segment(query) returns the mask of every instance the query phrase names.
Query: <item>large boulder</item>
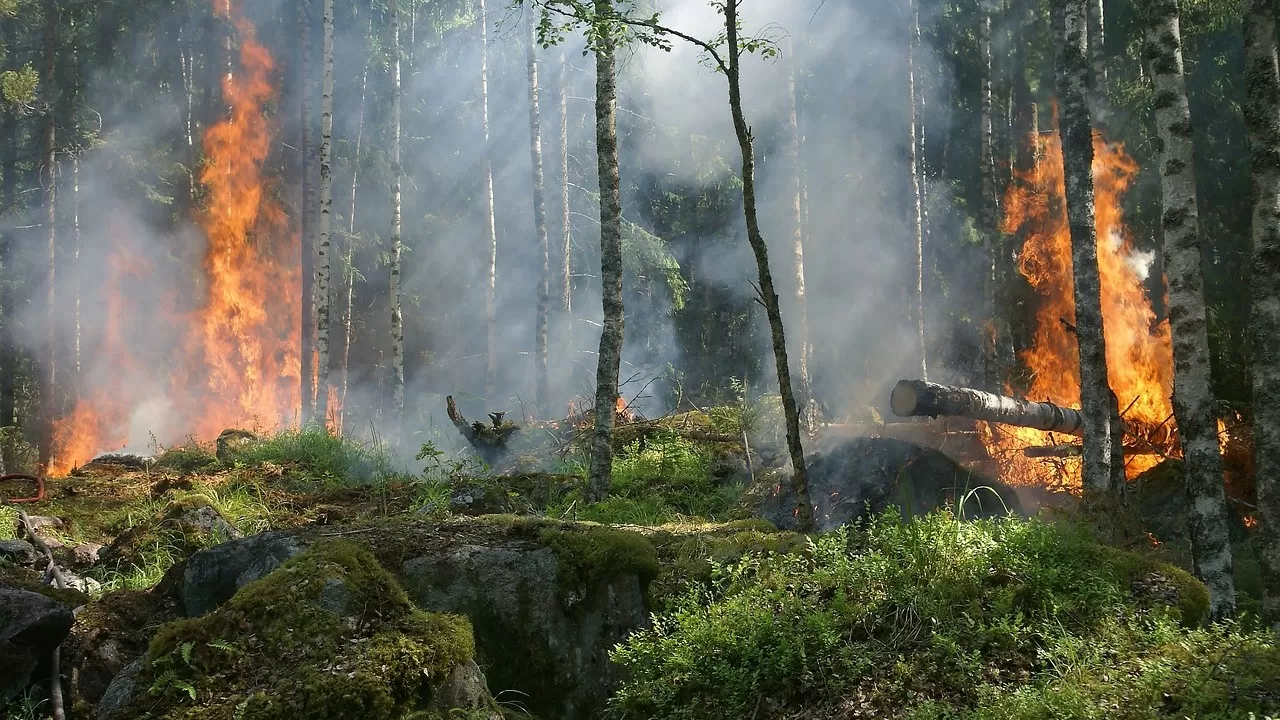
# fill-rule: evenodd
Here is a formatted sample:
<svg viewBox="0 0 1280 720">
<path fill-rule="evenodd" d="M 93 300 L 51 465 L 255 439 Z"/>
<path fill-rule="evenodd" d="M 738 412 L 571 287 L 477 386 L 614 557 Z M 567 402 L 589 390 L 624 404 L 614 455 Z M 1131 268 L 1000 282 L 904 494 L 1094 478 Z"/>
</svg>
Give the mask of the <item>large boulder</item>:
<svg viewBox="0 0 1280 720">
<path fill-rule="evenodd" d="M 400 720 L 424 712 L 447 718 L 458 708 L 473 717 L 495 717 L 498 709 L 473 661 L 474 643 L 467 619 L 454 615 L 427 613 L 413 606 L 404 590 L 367 549 L 348 540 L 325 538 L 317 541 L 266 576 L 244 586 L 227 602 L 202 617 L 173 621 L 160 628 L 140 662 L 128 666 L 108 689 L 98 717 L 102 718 L 162 717 L 177 720 L 211 717 L 249 717 L 266 720 L 318 717 Z"/>
<path fill-rule="evenodd" d="M 74 620 L 71 607 L 46 594 L 16 587 L 6 583 L 0 583 L 0 709 L 20 694 L 31 680 L 37 668 L 48 661 L 52 653 L 68 635 Z"/>
<path fill-rule="evenodd" d="M 891 505 L 897 506 L 905 516 L 924 514 L 947 504 L 968 518 L 987 517 L 1011 512 L 1024 514 L 1015 490 L 1001 483 L 968 471 L 941 452 L 905 441 L 891 438 L 856 437 L 842 439 L 807 458 L 809 496 L 815 507 L 814 518 L 816 531 L 829 531 L 869 515 L 878 514 Z M 793 529 L 797 526 L 794 514 L 797 503 L 790 476 L 779 472 L 760 476 L 758 484 L 747 496 L 756 513 L 780 528 Z"/>
<path fill-rule="evenodd" d="M 607 657 L 611 648 L 650 621 L 645 589 L 658 573 L 658 558 L 653 544 L 639 534 L 588 524 L 563 523 L 508 516 L 489 516 L 434 523 L 423 521 L 397 522 L 338 531 L 371 549 L 382 565 L 398 577 L 414 604 L 426 611 L 466 615 L 474 629 L 477 659 L 485 666 L 490 687 L 518 692 L 519 701 L 537 716 L 575 719 L 595 716 L 620 679 Z M 311 527 L 247 538 L 196 553 L 187 562 L 178 591 L 188 616 L 206 613 L 235 595 L 239 586 L 266 567 L 332 533 L 328 528 Z"/>
</svg>

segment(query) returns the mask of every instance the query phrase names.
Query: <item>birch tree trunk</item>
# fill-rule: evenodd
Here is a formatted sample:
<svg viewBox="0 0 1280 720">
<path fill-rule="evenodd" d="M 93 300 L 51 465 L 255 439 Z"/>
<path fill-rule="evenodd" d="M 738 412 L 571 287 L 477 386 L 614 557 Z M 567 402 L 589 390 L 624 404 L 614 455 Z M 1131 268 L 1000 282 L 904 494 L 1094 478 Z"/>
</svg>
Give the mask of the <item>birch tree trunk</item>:
<svg viewBox="0 0 1280 720">
<path fill-rule="evenodd" d="M 1244 112 L 1249 147 L 1253 195 L 1252 234 L 1253 243 L 1251 336 L 1253 343 L 1253 425 L 1256 467 L 1257 523 L 1255 545 L 1263 576 L 1263 612 L 1274 628 L 1280 631 L 1280 71 L 1277 64 L 1274 6 L 1267 0 L 1247 0 L 1244 19 L 1246 63 L 1246 96 Z"/>
<path fill-rule="evenodd" d="M 561 187 L 561 227 L 562 228 L 560 282 L 561 305 L 565 330 L 563 340 L 568 347 L 572 347 L 572 230 L 570 201 L 568 111 L 568 67 L 566 55 L 562 48 L 560 57 L 559 80 L 559 140 Z"/>
<path fill-rule="evenodd" d="M 39 451 L 41 468 L 47 468 L 52 458 L 53 429 L 57 405 L 56 397 L 58 378 L 57 367 L 56 322 L 57 299 L 56 286 L 57 276 L 56 177 L 56 111 L 58 92 L 55 77 L 58 42 L 58 5 L 56 0 L 46 0 L 44 6 L 45 20 L 41 83 L 44 87 L 45 116 L 41 128 L 40 179 L 44 193 L 44 227 L 47 246 L 47 276 L 46 314 L 47 330 L 41 393 L 41 417 L 40 428 L 42 435 Z"/>
<path fill-rule="evenodd" d="M 392 108 L 392 213 L 390 237 L 389 278 L 390 320 L 392 352 L 392 409 L 397 441 L 401 440 L 400 429 L 404 415 L 405 393 L 403 320 L 400 295 L 401 273 L 401 183 L 402 179 L 401 156 L 401 107 L 402 101 L 400 25 L 398 0 L 390 0 L 390 9 L 392 36 L 392 73 L 393 85 Z"/>
<path fill-rule="evenodd" d="M 921 194 L 917 153 L 919 132 L 917 111 L 919 102 L 916 80 L 916 66 L 920 49 L 920 32 L 917 0 L 909 0 L 907 11 L 909 15 L 909 48 L 907 64 L 910 108 L 909 113 L 910 143 L 909 154 L 909 168 L 913 197 L 911 223 L 913 235 L 912 300 L 909 304 L 911 322 L 914 328 L 919 364 L 919 379 L 927 381 L 927 348 L 924 315 L 924 257 Z"/>
<path fill-rule="evenodd" d="M 485 0 L 479 0 L 481 55 L 481 110 L 483 129 L 483 144 L 482 155 L 487 248 L 485 302 L 486 314 L 486 358 L 485 395 L 492 400 L 496 394 L 497 350 L 496 288 L 497 246 L 491 140 L 490 136 L 488 98 L 488 74 L 487 13 Z"/>
<path fill-rule="evenodd" d="M 1175 370 L 1173 400 L 1177 428 L 1184 454 L 1186 489 L 1193 516 L 1191 531 L 1194 570 L 1209 590 L 1211 615 L 1217 619 L 1234 614 L 1235 597 L 1223 475 L 1210 380 L 1210 366 L 1197 197 L 1193 167 L 1194 159 L 1191 118 L 1185 85 L 1177 0 L 1144 0 L 1146 22 L 1144 50 L 1152 72 L 1163 210 L 1164 254 Z"/>
<path fill-rule="evenodd" d="M 791 202 L 792 241 L 794 264 L 796 315 L 798 321 L 800 393 L 799 402 L 803 407 L 803 424 L 807 432 L 816 432 L 818 420 L 817 404 L 813 397 L 809 363 L 809 333 L 804 260 L 804 209 L 803 186 L 801 178 L 801 137 L 798 118 L 798 101 L 796 83 L 796 59 L 793 42 L 788 38 L 787 55 L 789 59 L 788 72 L 788 92 L 790 106 L 788 120 L 792 174 L 789 191 Z"/>
<path fill-rule="evenodd" d="M 314 417 L 315 405 L 314 350 L 315 341 L 314 266 L 315 241 L 312 233 L 313 191 L 312 187 L 311 100 L 311 67 L 312 63 L 310 7 L 309 0 L 297 0 L 299 13 L 300 59 L 298 67 L 301 110 L 301 134 L 300 151 L 302 159 L 302 191 L 300 217 L 301 249 L 301 334 L 300 339 L 301 421 L 305 424 Z"/>
<path fill-rule="evenodd" d="M 600 36 L 596 41 L 596 127 L 600 204 L 600 230 L 603 325 L 599 346 L 595 403 L 595 427 L 592 439 L 588 494 L 591 500 L 598 501 L 606 497 L 611 479 L 613 455 L 612 436 L 615 417 L 624 329 L 621 199 L 616 114 L 616 29 L 606 25 L 596 29 Z M 613 12 L 612 0 L 593 0 L 596 14 L 606 16 Z"/>
<path fill-rule="evenodd" d="M 356 218 L 359 168 L 366 111 L 370 49 L 366 47 L 366 55 L 361 77 L 361 94 L 356 137 L 352 158 L 352 174 L 348 220 L 347 250 L 344 267 L 345 296 L 343 318 L 343 340 L 340 370 L 340 407 L 338 417 L 338 424 L 340 428 L 345 418 L 346 402 L 349 380 L 349 366 L 354 310 L 354 284 L 355 280 L 354 253 L 356 238 Z M 370 10 L 366 39 L 371 38 L 373 31 L 373 14 Z"/>
<path fill-rule="evenodd" d="M 71 204 L 72 238 L 72 267 L 78 272 L 80 265 L 81 239 L 81 231 L 79 219 L 80 200 L 79 193 L 79 149 L 72 149 L 72 200 Z M 73 335 L 72 380 L 75 385 L 73 392 L 79 393 L 79 381 L 81 377 L 81 284 L 75 283 L 73 287 Z"/>
<path fill-rule="evenodd" d="M 784 328 L 778 295 L 775 290 L 768 258 L 768 251 L 758 223 L 755 189 L 755 161 L 752 135 L 745 118 L 741 96 L 737 9 L 739 0 L 727 0 L 724 7 L 728 60 L 725 70 L 729 86 L 729 102 L 741 154 L 745 218 L 748 238 L 757 264 L 760 296 L 769 320 L 777 374 L 786 425 L 788 447 L 793 467 L 793 482 L 798 504 L 796 516 L 800 531 L 809 531 L 813 524 L 813 506 L 808 493 L 807 470 L 802 443 L 798 409 L 791 382 Z M 917 239 L 919 230 L 917 204 Z"/>
<path fill-rule="evenodd" d="M 1105 533 L 1112 529 L 1105 519 L 1124 483 L 1123 466 L 1118 467 L 1115 458 L 1121 440 L 1111 422 L 1118 410 L 1108 382 L 1101 304 L 1092 171 L 1093 150 L 1088 95 L 1090 67 L 1087 55 L 1085 0 L 1051 0 L 1057 49 L 1055 67 L 1056 86 L 1061 105 L 1060 133 L 1064 166 L 1068 222 L 1072 245 L 1073 283 L 1076 308 L 1075 326 L 1079 349 L 1082 411 L 1085 419 L 1082 482 L 1086 502 L 1102 508 Z"/>
<path fill-rule="evenodd" d="M 317 305 L 316 312 L 317 321 L 316 334 L 317 339 L 316 416 L 323 428 L 328 422 L 330 384 L 329 380 L 330 362 L 330 326 L 332 301 L 330 291 L 331 272 L 332 190 L 333 183 L 331 169 L 333 109 L 333 0 L 323 0 L 323 54 L 321 114 L 320 179 L 320 201 L 318 263 L 316 290 Z"/>
<path fill-rule="evenodd" d="M 537 34 L 537 16 L 532 5 L 527 8 L 529 16 L 527 51 L 526 55 L 530 106 L 530 147 L 533 176 L 533 199 L 534 223 L 541 266 L 536 301 L 535 342 L 535 404 L 540 417 L 549 418 L 548 378 L 548 333 L 550 298 L 550 268 L 549 241 L 547 225 L 539 95 L 538 66 L 536 55 Z"/>
<path fill-rule="evenodd" d="M 1093 102 L 1096 103 L 1095 113 L 1097 121 L 1106 122 L 1109 104 L 1107 98 L 1109 92 L 1107 74 L 1105 46 L 1104 0 L 1086 0 L 1088 28 L 1087 33 L 1092 76 L 1091 88 L 1093 95 Z"/>
</svg>

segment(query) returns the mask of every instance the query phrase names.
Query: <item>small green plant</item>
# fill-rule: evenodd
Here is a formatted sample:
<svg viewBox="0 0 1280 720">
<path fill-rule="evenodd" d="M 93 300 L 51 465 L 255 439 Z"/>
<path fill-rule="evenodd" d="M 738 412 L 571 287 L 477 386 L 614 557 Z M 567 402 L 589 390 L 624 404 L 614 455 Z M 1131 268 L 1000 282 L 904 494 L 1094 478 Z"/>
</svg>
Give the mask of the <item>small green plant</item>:
<svg viewBox="0 0 1280 720">
<path fill-rule="evenodd" d="M 156 467 L 173 469 L 183 472 L 192 472 L 211 469 L 220 464 L 215 455 L 212 446 L 208 444 L 202 444 L 192 439 L 185 444 L 166 448 L 160 447 L 156 463 Z"/>
<path fill-rule="evenodd" d="M 239 467 L 252 467 L 270 464 L 284 468 L 294 480 L 306 483 L 319 483 L 329 485 L 362 485 L 396 477 L 394 462 L 388 447 L 379 441 L 361 442 L 349 437 L 333 434 L 315 424 L 309 424 L 299 429 L 286 429 L 232 451 L 232 465 Z"/>
<path fill-rule="evenodd" d="M 17 528 L 19 520 L 18 511 L 14 507 L 7 505 L 0 505 L 0 540 L 13 539 L 17 538 Z"/>
</svg>

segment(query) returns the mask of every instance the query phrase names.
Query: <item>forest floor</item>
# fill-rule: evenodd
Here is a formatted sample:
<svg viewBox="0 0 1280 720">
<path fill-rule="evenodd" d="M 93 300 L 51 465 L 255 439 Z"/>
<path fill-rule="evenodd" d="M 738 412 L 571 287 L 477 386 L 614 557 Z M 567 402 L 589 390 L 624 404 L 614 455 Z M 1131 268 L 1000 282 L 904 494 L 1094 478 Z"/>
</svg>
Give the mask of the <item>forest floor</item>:
<svg viewBox="0 0 1280 720">
<path fill-rule="evenodd" d="M 15 535 L 17 507 L 49 524 L 39 530 L 61 565 L 84 579 L 90 608 L 160 596 L 173 569 L 200 549 L 272 529 L 301 537 L 327 527 L 376 549 L 380 542 L 368 528 L 436 527 L 443 523 L 489 522 L 482 517 L 529 518 L 542 541 L 574 528 L 606 526 L 637 539 L 620 541 L 658 559 L 660 567 L 645 576 L 645 604 L 658 620 L 617 645 L 610 656 L 626 678 L 607 701 L 617 716 L 628 718 L 1045 718 L 1263 718 L 1280 716 L 1280 641 L 1251 618 L 1207 625 L 1204 586 L 1156 553 L 1107 548 L 1074 523 L 1009 518 L 964 522 L 943 511 L 902 521 L 895 509 L 832 533 L 807 537 L 780 531 L 753 516 L 752 491 L 722 447 L 667 431 L 622 444 L 615 466 L 613 495 L 601 504 L 582 501 L 582 466 L 570 452 L 549 472 L 514 472 L 496 477 L 425 451 L 422 473 L 397 473 L 377 450 L 311 429 L 263 438 L 219 459 L 213 445 L 167 449 L 145 468 L 93 464 L 66 478 L 49 479 L 44 502 L 0 506 L 0 540 Z M 139 647 L 172 616 L 156 610 L 133 630 Z M 27 698 L 9 707 L 9 718 L 45 718 L 48 708 Z M 601 536 L 577 550 L 591 557 L 621 536 Z M 776 471 L 756 467 L 756 486 L 780 481 Z M 0 494 L 26 496 L 31 487 L 14 484 Z M 86 700 L 72 706 L 89 714 L 101 694 Z"/>
</svg>

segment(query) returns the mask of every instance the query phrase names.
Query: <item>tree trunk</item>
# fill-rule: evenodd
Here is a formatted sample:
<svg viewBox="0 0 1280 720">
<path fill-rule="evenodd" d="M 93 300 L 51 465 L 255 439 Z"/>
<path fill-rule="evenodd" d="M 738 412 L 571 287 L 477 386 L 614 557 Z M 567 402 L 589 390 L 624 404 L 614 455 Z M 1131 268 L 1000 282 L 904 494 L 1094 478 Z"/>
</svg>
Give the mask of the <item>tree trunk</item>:
<svg viewBox="0 0 1280 720">
<path fill-rule="evenodd" d="M 340 428 L 345 417 L 349 375 L 349 366 L 354 310 L 354 284 L 355 280 L 354 253 L 356 238 L 356 219 L 359 166 L 366 109 L 370 49 L 366 47 L 366 55 L 361 78 L 361 95 L 356 137 L 352 158 L 352 173 L 348 227 L 347 250 L 344 267 L 345 296 L 343 320 L 343 342 L 340 369 L 340 407 L 338 417 L 338 424 Z M 373 28 L 373 13 L 371 10 L 366 38 L 372 38 Z"/>
<path fill-rule="evenodd" d="M 1246 98 L 1244 112 L 1249 147 L 1253 196 L 1252 233 L 1253 244 L 1251 337 L 1253 342 L 1253 425 L 1256 467 L 1257 525 L 1255 544 L 1263 575 L 1263 612 L 1275 629 L 1280 630 L 1280 70 L 1277 65 L 1274 6 L 1267 0 L 1248 0 L 1244 15 L 1246 62 Z"/>
<path fill-rule="evenodd" d="M 331 265 L 330 255 L 332 222 L 332 182 L 331 166 L 333 110 L 333 0 L 323 0 L 323 36 L 320 168 L 320 200 L 318 266 L 316 292 L 317 342 L 316 417 L 323 427 L 328 423 L 330 383 L 330 327 L 332 300 L 330 295 Z"/>
<path fill-rule="evenodd" d="M 803 405 L 804 428 L 811 433 L 817 430 L 817 405 L 813 397 L 809 363 L 809 333 L 804 260 L 804 209 L 803 186 L 801 178 L 801 137 L 798 118 L 798 101 L 796 83 L 796 58 L 793 43 L 788 39 L 788 84 L 789 104 L 788 129 L 790 137 L 790 157 L 792 168 L 790 181 L 792 237 L 794 268 L 796 315 L 799 327 L 799 359 L 798 364 L 800 387 L 799 403 Z"/>
<path fill-rule="evenodd" d="M 548 378 L 548 334 L 550 299 L 550 266 L 549 241 L 547 225 L 539 96 L 538 65 L 536 56 L 537 32 L 537 16 L 532 5 L 527 8 L 529 16 L 528 41 L 526 54 L 530 108 L 531 156 L 533 175 L 533 197 L 534 223 L 541 266 L 536 301 L 535 346 L 535 402 L 538 414 L 544 418 L 549 417 Z"/>
<path fill-rule="evenodd" d="M 1177 0 L 1145 0 L 1147 24 L 1144 53 L 1149 57 L 1155 91 L 1154 104 L 1157 129 L 1163 211 L 1162 221 L 1170 323 L 1175 366 L 1173 403 L 1185 464 L 1186 489 L 1193 516 L 1191 531 L 1194 568 L 1210 592 L 1212 617 L 1221 618 L 1234 614 L 1235 598 L 1223 474 L 1211 384 L 1200 232 L 1193 162 L 1194 158 L 1191 119 L 1185 85 Z"/>
<path fill-rule="evenodd" d="M 1075 435 L 1083 434 L 1084 419 L 1081 411 L 1049 403 L 1023 400 L 969 388 L 949 386 L 923 381 L 900 380 L 892 391 L 890 401 L 892 411 L 899 417 L 929 416 L 961 417 Z"/>
<path fill-rule="evenodd" d="M 603 325 L 599 346 L 595 403 L 595 427 L 592 439 L 588 494 L 591 500 L 598 501 L 606 497 L 611 479 L 613 457 L 612 442 L 624 331 L 623 276 L 621 238 L 622 216 L 616 114 L 616 36 L 613 28 L 605 27 L 596 42 L 596 127 L 600 204 L 600 228 Z M 607 15 L 613 12 L 612 0 L 593 0 L 596 14 Z"/>
<path fill-rule="evenodd" d="M 979 129 L 980 133 L 979 170 L 979 193 L 978 216 L 987 247 L 987 267 L 984 273 L 984 320 L 987 324 L 984 334 L 984 365 L 987 390 L 1000 391 L 1008 377 L 1008 368 L 1002 365 L 1002 344 L 1008 341 L 1008 332 L 1002 325 L 1002 292 L 1003 266 L 1006 261 L 1003 237 L 1000 231 L 994 157 L 994 126 L 992 114 L 992 30 L 993 0 L 980 0 L 978 31 L 980 67 L 979 90 Z"/>
<path fill-rule="evenodd" d="M 753 141 L 744 113 L 741 96 L 737 11 L 739 0 L 727 0 L 724 7 L 728 60 L 726 71 L 729 88 L 729 102 L 742 159 L 742 173 L 745 217 L 748 239 L 754 254 L 758 270 L 759 292 L 769 320 L 780 392 L 786 425 L 788 447 L 793 467 L 793 481 L 798 503 L 796 515 L 800 531 L 811 530 L 813 522 L 813 506 L 808 493 L 807 471 L 802 442 L 798 409 L 791 383 L 784 329 L 778 296 L 775 289 L 769 264 L 767 246 L 760 229 L 757 214 L 755 187 L 755 167 Z M 917 234 L 919 229 L 917 212 Z"/>
<path fill-rule="evenodd" d="M 1095 123 L 1104 124 L 1109 116 L 1108 86 L 1106 62 L 1103 0 L 1086 0 L 1087 18 L 1088 24 L 1087 37 L 1092 74 L 1091 90 L 1094 107 Z"/>
<path fill-rule="evenodd" d="M 919 132 L 917 111 L 919 102 L 916 78 L 916 66 L 920 50 L 920 31 L 917 0 L 909 0 L 907 11 L 909 15 L 909 51 L 907 61 L 909 100 L 909 168 L 913 197 L 911 212 L 913 263 L 912 269 L 913 297 L 909 305 L 911 322 L 913 326 L 921 379 L 927 379 L 927 349 L 924 314 L 925 310 L 924 295 L 924 257 L 922 215 L 922 201 L 917 152 Z"/>
<path fill-rule="evenodd" d="M 313 193 L 312 189 L 311 112 L 311 34 L 310 3 L 306 0 L 298 0 L 299 31 L 301 47 L 298 77 L 301 108 L 301 134 L 300 151 L 302 159 L 302 192 L 300 214 L 301 254 L 301 332 L 300 341 L 301 419 L 304 424 L 314 418 L 315 406 L 314 350 L 315 338 L 314 262 L 315 242 L 312 232 Z"/>
<path fill-rule="evenodd" d="M 560 57 L 559 80 L 559 139 L 561 186 L 561 228 L 562 232 L 561 251 L 561 277 L 560 288 L 563 317 L 566 332 L 562 340 L 568 347 L 572 347 L 572 286 L 571 282 L 572 264 L 572 230 L 570 201 L 568 111 L 568 67 L 566 55 L 562 48 Z"/>
<path fill-rule="evenodd" d="M 486 358 L 485 397 L 491 401 L 496 393 L 497 351 L 496 286 L 497 246 L 493 176 L 492 165 L 492 146 L 490 136 L 488 98 L 488 74 L 487 13 L 485 0 L 479 0 L 481 55 L 481 108 L 483 132 L 482 162 L 483 166 L 487 256 L 486 261 L 486 280 L 485 297 L 486 319 Z"/>
<path fill-rule="evenodd" d="M 81 233 L 79 218 L 80 201 L 79 194 L 79 148 L 74 148 L 72 152 L 72 218 L 72 267 L 78 272 L 80 267 Z M 81 332 L 82 328 L 81 305 L 81 284 L 76 282 L 73 286 L 74 323 L 73 338 L 72 379 L 75 384 L 74 392 L 78 394 L 81 375 Z"/>
<path fill-rule="evenodd" d="M 1085 39 L 1086 19 L 1085 0 L 1051 0 L 1057 49 L 1055 67 L 1056 86 L 1061 105 L 1060 133 L 1064 163 L 1067 215 L 1072 248 L 1073 284 L 1076 307 L 1075 327 L 1079 348 L 1082 409 L 1085 421 L 1082 487 L 1086 502 L 1102 506 L 1105 516 L 1124 484 L 1123 467 L 1114 462 L 1114 455 L 1121 438 L 1114 436 L 1113 417 L 1118 411 L 1108 381 L 1101 305 L 1092 170 L 1093 151 L 1089 109 L 1087 101 L 1090 69 Z"/>
<path fill-rule="evenodd" d="M 393 422 L 396 428 L 395 438 L 401 441 L 400 430 L 404 417 L 405 392 L 403 320 L 400 295 L 401 267 L 401 183 L 402 179 L 401 156 L 401 106 L 402 100 L 400 26 L 398 0 L 391 0 L 390 9 L 392 36 L 392 65 L 393 85 L 392 108 L 392 214 L 390 238 L 389 281 L 389 297 L 391 308 L 392 380 L 392 398 Z"/>
<path fill-rule="evenodd" d="M 13 231 L 7 229 L 0 241 L 0 266 L 3 270 L 6 282 L 0 283 L 0 308 L 4 319 L 3 332 L 0 336 L 0 352 L 3 356 L 0 366 L 0 428 L 15 425 L 15 398 L 18 354 L 13 343 L 16 313 L 12 279 L 14 270 L 15 236 Z M 16 208 L 17 188 L 18 112 L 13 109 L 4 109 L 5 143 L 3 150 L 3 185 L 0 189 L 0 214 L 11 212 Z M 15 24 L 11 21 L 6 21 L 6 37 L 12 37 L 11 29 Z"/>
<path fill-rule="evenodd" d="M 56 113 L 58 90 L 55 79 L 58 44 L 58 5 L 56 0 L 46 0 L 44 5 L 45 23 L 43 42 L 43 70 L 41 82 L 44 86 L 45 116 L 42 121 L 40 163 L 40 178 L 44 193 L 44 226 L 47 244 L 47 292 L 45 309 L 47 322 L 45 355 L 40 396 L 41 408 L 39 460 L 41 468 L 47 468 L 52 458 L 53 428 L 58 405 L 56 397 L 58 377 L 57 372 L 56 318 L 57 244 L 56 209 Z"/>
</svg>

